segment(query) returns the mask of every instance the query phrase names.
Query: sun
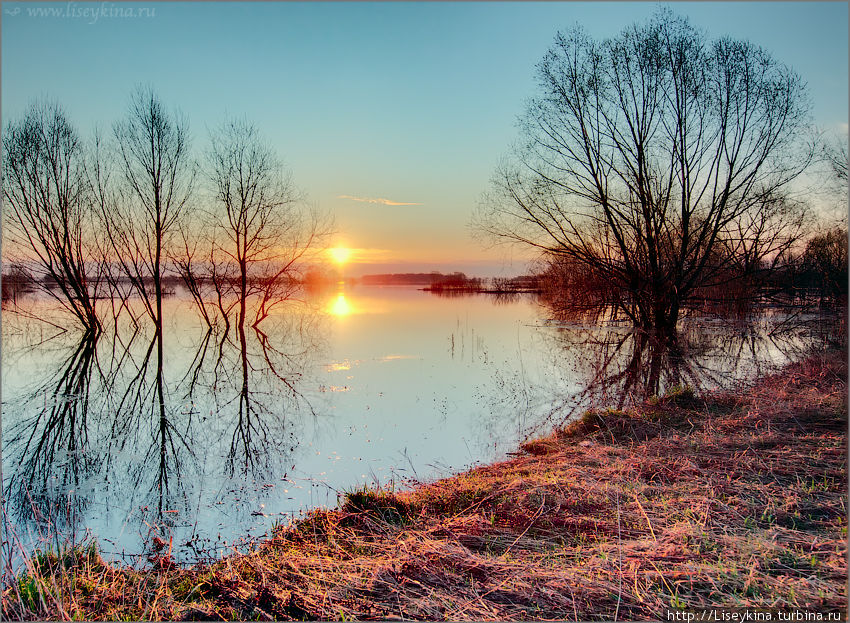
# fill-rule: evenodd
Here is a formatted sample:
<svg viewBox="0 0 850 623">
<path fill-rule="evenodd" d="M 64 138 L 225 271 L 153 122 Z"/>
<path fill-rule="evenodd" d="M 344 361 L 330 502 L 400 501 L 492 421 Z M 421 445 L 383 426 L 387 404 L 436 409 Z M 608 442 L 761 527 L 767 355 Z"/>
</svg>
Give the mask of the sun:
<svg viewBox="0 0 850 623">
<path fill-rule="evenodd" d="M 346 263 L 350 259 L 351 255 L 351 249 L 344 247 L 337 247 L 329 249 L 328 248 L 328 252 L 333 261 L 341 265 Z"/>
</svg>

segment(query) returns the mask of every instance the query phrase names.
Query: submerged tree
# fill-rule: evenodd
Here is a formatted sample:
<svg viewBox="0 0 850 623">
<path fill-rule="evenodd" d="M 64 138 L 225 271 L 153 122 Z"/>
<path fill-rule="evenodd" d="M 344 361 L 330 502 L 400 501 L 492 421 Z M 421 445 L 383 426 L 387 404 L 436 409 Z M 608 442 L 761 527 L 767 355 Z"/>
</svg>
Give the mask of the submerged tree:
<svg viewBox="0 0 850 623">
<path fill-rule="evenodd" d="M 255 126 L 242 120 L 230 120 L 211 136 L 211 146 L 207 158 L 207 173 L 214 194 L 213 223 L 214 230 L 212 271 L 217 292 L 220 298 L 222 284 L 231 285 L 239 306 L 238 325 L 244 327 L 249 297 L 258 302 L 253 325 L 264 319 L 276 302 L 288 299 L 298 282 L 296 275 L 300 262 L 323 233 L 318 214 L 304 205 L 288 174 L 283 168 L 270 147 L 263 142 Z"/>
<path fill-rule="evenodd" d="M 180 221 L 186 211 L 194 180 L 194 166 L 189 151 L 188 127 L 186 121 L 169 113 L 151 88 L 138 88 L 131 97 L 130 109 L 125 119 L 114 126 L 114 146 L 117 157 L 115 186 L 109 188 L 110 181 L 104 176 L 98 176 L 98 186 L 101 191 L 102 205 L 101 215 L 105 225 L 105 230 L 121 278 L 127 279 L 140 298 L 147 312 L 160 332 L 162 319 L 163 277 L 166 271 L 167 257 Z"/>
<path fill-rule="evenodd" d="M 726 37 L 710 42 L 686 21 L 662 9 L 648 24 L 631 26 L 614 38 L 594 42 L 580 28 L 559 36 L 537 69 L 541 93 L 531 101 L 521 126 L 525 141 L 496 174 L 494 192 L 482 202 L 475 224 L 494 238 L 529 245 L 549 255 L 565 256 L 624 293 L 623 309 L 638 326 L 674 330 L 682 306 L 704 289 L 760 272 L 797 239 L 804 215 L 803 206 L 790 200 L 786 188 L 803 171 L 811 156 L 801 141 L 807 128 L 808 104 L 802 83 L 794 73 L 754 45 Z"/>
<path fill-rule="evenodd" d="M 42 288 L 71 312 L 86 331 L 96 332 L 101 328 L 96 309 L 97 289 L 102 264 L 94 242 L 93 201 L 86 169 L 86 156 L 83 144 L 58 104 L 54 102 L 39 102 L 31 105 L 23 118 L 8 123 L 3 138 L 3 179 L 5 258 L 17 254 L 19 263 L 34 274 L 33 284 Z"/>
<path fill-rule="evenodd" d="M 110 280 L 120 298 L 126 300 L 132 292 L 137 293 L 145 313 L 153 323 L 155 332 L 151 345 L 156 354 L 154 415 L 160 420 L 161 446 L 165 445 L 168 432 L 164 382 L 163 315 L 164 279 L 169 251 L 173 247 L 181 218 L 185 217 L 194 179 L 194 165 L 190 157 L 188 131 L 186 122 L 167 112 L 152 89 L 140 88 L 132 95 L 128 115 L 114 127 L 117 176 L 112 178 L 102 158 L 97 167 L 97 185 L 105 233 L 111 253 L 114 272 Z M 127 282 L 131 288 L 128 292 L 124 286 Z"/>
</svg>

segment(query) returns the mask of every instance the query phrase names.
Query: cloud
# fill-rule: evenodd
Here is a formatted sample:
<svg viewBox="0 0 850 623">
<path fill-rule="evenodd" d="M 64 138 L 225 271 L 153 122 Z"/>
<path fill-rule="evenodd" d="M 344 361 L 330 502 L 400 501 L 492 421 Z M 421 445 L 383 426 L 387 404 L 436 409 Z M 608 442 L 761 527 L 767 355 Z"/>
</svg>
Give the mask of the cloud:
<svg viewBox="0 0 850 623">
<path fill-rule="evenodd" d="M 381 204 L 389 206 L 409 206 L 422 205 L 421 203 L 405 202 L 399 202 L 384 198 L 379 198 L 359 197 L 347 195 L 337 195 L 338 198 L 361 202 L 376 204 Z"/>
</svg>

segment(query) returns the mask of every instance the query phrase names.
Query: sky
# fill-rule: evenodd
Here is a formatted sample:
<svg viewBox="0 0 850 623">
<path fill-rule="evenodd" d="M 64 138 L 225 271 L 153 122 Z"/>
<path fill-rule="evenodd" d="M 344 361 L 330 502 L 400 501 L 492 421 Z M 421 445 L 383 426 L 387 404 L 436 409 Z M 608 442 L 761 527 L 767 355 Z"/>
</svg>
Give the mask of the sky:
<svg viewBox="0 0 850 623">
<path fill-rule="evenodd" d="M 195 149 L 206 147 L 209 131 L 234 114 L 251 120 L 290 169 L 294 181 L 312 204 L 334 216 L 336 232 L 331 244 L 352 249 L 349 276 L 378 272 L 462 271 L 481 276 L 523 274 L 529 256 L 516 249 L 492 248 L 471 236 L 470 218 L 498 163 L 518 137 L 516 120 L 535 91 L 535 67 L 552 43 L 556 32 L 579 23 L 596 39 L 614 35 L 628 25 L 648 19 L 660 4 L 647 2 L 72 2 L 51 3 L 3 2 L 0 52 L 3 123 L 20 115 L 35 97 L 57 98 L 84 137 L 98 128 L 106 133 L 125 113 L 131 91 L 139 84 L 151 85 L 165 104 L 187 116 Z M 848 4 L 844 2 L 673 2 L 670 7 L 714 38 L 727 34 L 756 43 L 796 71 L 808 85 L 815 123 L 825 132 L 840 135 L 848 130 Z"/>
</svg>

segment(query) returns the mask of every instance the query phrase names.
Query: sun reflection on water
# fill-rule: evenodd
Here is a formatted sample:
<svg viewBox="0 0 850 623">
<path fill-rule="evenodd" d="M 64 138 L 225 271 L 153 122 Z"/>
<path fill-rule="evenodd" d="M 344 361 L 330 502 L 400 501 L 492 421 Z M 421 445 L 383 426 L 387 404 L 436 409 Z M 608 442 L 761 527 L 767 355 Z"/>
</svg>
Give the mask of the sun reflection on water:
<svg viewBox="0 0 850 623">
<path fill-rule="evenodd" d="M 336 298 L 331 301 L 328 307 L 328 311 L 333 315 L 339 317 L 344 317 L 350 315 L 353 310 L 351 305 L 343 293 L 339 293 Z"/>
</svg>

